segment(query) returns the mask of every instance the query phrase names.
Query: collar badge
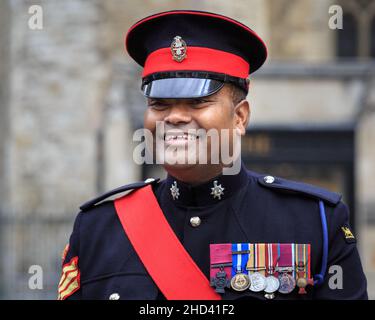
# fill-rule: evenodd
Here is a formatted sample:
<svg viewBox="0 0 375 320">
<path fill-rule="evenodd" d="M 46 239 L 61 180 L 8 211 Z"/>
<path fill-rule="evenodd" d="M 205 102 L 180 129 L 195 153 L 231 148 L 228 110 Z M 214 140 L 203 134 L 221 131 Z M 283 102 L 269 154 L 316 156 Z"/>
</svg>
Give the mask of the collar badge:
<svg viewBox="0 0 375 320">
<path fill-rule="evenodd" d="M 211 195 L 213 195 L 214 199 L 217 198 L 220 200 L 221 200 L 221 196 L 224 195 L 224 190 L 226 189 L 222 187 L 221 184 L 219 186 L 217 180 L 215 180 L 214 183 L 214 187 L 210 189 L 212 190 Z"/>
<path fill-rule="evenodd" d="M 170 189 L 172 197 L 173 197 L 173 200 L 179 199 L 178 198 L 180 194 L 179 193 L 179 188 L 177 187 L 177 183 L 178 182 L 174 181 Z"/>
</svg>

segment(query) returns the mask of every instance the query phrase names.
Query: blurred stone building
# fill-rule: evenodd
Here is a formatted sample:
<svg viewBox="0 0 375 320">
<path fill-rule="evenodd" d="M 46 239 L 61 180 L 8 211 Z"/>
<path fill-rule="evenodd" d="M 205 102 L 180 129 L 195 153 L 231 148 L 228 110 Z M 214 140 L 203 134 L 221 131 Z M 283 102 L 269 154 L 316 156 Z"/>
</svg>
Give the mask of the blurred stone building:
<svg viewBox="0 0 375 320">
<path fill-rule="evenodd" d="M 253 76 L 248 98 L 252 107 L 250 126 L 243 144 L 244 160 L 251 169 L 314 183 L 344 194 L 344 200 L 349 204 L 369 285 L 370 297 L 375 298 L 375 67 L 375 0 L 243 0 L 229 1 L 147 0 L 137 1 L 123 0 L 93 1 L 81 0 L 49 1 L 0 0 L 0 251 L 0 298 L 55 298 L 60 269 L 60 254 L 69 236 L 80 204 L 105 190 L 153 175 L 164 175 L 160 168 L 134 165 L 132 137 L 134 130 L 141 127 L 145 102 L 140 93 L 140 70 L 124 52 L 124 34 L 133 23 L 147 15 L 170 9 L 191 9 L 212 11 L 233 17 L 255 29 L 265 41 L 269 49 L 269 59 L 263 68 Z M 44 269 L 43 290 L 31 290 L 28 285 L 30 265 L 39 265 Z M 43 28 L 35 31 L 29 28 L 29 7 L 38 4 L 43 8 Z M 329 29 L 330 5 L 341 5 L 344 15 L 344 29 Z"/>
</svg>

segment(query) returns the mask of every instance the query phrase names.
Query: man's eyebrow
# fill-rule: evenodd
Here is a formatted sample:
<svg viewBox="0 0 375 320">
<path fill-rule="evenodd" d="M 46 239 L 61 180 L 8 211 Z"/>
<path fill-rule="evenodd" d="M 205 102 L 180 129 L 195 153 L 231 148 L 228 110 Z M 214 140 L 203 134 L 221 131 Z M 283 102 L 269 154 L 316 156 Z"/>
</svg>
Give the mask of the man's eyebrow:
<svg viewBox="0 0 375 320">
<path fill-rule="evenodd" d="M 210 101 L 217 100 L 217 96 L 212 95 L 212 96 L 197 97 L 195 98 L 187 99 L 192 102 L 199 100 L 201 100 Z"/>
</svg>

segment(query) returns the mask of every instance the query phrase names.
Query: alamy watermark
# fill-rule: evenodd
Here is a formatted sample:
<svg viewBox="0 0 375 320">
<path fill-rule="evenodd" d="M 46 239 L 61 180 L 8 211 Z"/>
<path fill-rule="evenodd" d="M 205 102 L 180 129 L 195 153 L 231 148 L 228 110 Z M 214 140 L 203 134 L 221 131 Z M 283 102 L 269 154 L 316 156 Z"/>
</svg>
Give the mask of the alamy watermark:
<svg viewBox="0 0 375 320">
<path fill-rule="evenodd" d="M 330 275 L 328 283 L 329 288 L 332 290 L 342 290 L 343 288 L 343 271 L 341 266 L 337 265 L 333 265 L 329 267 L 328 274 Z"/>
<path fill-rule="evenodd" d="M 342 30 L 343 28 L 343 10 L 341 6 L 339 5 L 331 5 L 329 8 L 328 12 L 330 15 L 330 17 L 328 21 L 328 25 L 330 29 L 335 30 L 339 29 Z"/>
<path fill-rule="evenodd" d="M 42 6 L 38 5 L 33 5 L 29 7 L 28 12 L 31 15 L 28 20 L 28 25 L 29 29 L 34 30 L 42 30 L 43 28 L 43 10 Z"/>
<path fill-rule="evenodd" d="M 42 290 L 43 288 L 43 270 L 41 266 L 39 265 L 31 265 L 29 268 L 28 273 L 31 274 L 32 274 L 29 278 L 28 282 L 28 286 L 30 290 Z"/>
<path fill-rule="evenodd" d="M 241 149 L 241 136 L 237 129 L 211 129 L 207 130 L 200 128 L 180 128 L 168 127 L 164 121 L 157 121 L 155 132 L 147 129 L 139 129 L 134 132 L 133 137 L 133 142 L 140 142 L 133 150 L 133 159 L 136 164 L 191 165 L 200 164 L 208 164 L 212 165 L 219 164 L 223 166 L 223 175 L 235 175 L 240 171 L 241 165 L 240 157 Z"/>
<path fill-rule="evenodd" d="M 328 270 L 328 287 L 332 290 L 343 290 L 343 271 L 341 266 L 337 265 L 331 265 Z M 30 290 L 43 290 L 43 268 L 39 265 L 31 265 L 28 270 L 28 273 L 31 274 L 28 281 L 28 286 Z"/>
</svg>

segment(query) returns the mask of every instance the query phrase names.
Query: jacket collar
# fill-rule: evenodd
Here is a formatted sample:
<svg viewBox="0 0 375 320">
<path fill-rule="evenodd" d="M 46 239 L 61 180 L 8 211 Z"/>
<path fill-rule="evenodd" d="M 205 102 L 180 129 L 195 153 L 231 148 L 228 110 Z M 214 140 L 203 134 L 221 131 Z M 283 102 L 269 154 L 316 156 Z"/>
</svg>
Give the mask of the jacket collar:
<svg viewBox="0 0 375 320">
<path fill-rule="evenodd" d="M 223 202 L 234 194 L 248 182 L 248 175 L 246 169 L 242 162 L 240 172 L 235 175 L 220 175 L 204 183 L 193 186 L 177 179 L 170 175 L 168 175 L 165 181 L 166 185 L 164 191 L 166 197 L 170 199 L 173 203 L 186 206 L 204 206 L 216 204 Z"/>
</svg>

